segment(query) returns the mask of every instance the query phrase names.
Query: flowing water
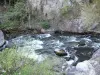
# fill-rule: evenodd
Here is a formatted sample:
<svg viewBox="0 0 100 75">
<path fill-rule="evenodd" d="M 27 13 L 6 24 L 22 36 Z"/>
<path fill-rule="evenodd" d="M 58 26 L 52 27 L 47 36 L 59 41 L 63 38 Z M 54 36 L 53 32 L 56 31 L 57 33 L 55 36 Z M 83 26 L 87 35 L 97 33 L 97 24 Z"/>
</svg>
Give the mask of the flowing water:
<svg viewBox="0 0 100 75">
<path fill-rule="evenodd" d="M 75 55 L 76 56 L 78 57 L 79 61 L 82 61 L 90 59 L 92 55 L 100 46 L 100 40 L 99 36 L 97 37 L 93 37 L 90 35 L 55 35 L 45 34 L 29 35 L 30 34 L 26 35 L 19 36 L 10 40 L 11 41 L 16 45 L 18 50 L 16 51 L 20 52 L 18 53 L 29 58 L 33 58 L 34 60 L 41 61 L 48 57 L 49 56 L 56 56 L 54 52 L 55 49 L 66 49 L 70 54 L 74 54 L 72 53 L 76 52 Z"/>
</svg>

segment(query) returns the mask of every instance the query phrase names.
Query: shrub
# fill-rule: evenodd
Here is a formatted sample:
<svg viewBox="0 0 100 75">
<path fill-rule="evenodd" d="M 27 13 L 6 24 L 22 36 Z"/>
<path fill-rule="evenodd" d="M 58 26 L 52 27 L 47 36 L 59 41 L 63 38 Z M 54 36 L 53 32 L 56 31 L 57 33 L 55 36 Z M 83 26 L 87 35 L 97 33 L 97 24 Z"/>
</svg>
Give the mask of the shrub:
<svg viewBox="0 0 100 75">
<path fill-rule="evenodd" d="M 9 48 L 6 49 L 1 52 L 0 53 L 0 64 L 2 67 L 2 69 L 6 72 L 3 74 L 9 74 L 9 75 L 14 73 L 21 65 L 20 66 L 20 62 L 23 62 L 21 60 L 23 59 L 21 57 L 17 55 L 16 49 L 15 48 L 7 49 Z"/>
<path fill-rule="evenodd" d="M 49 22 L 47 21 L 44 21 L 40 22 L 41 26 L 45 29 L 49 29 L 50 27 Z"/>
<path fill-rule="evenodd" d="M 0 74 L 7 75 L 20 75 L 18 74 L 23 75 L 56 75 L 56 74 L 53 70 L 53 64 L 51 60 L 49 59 L 47 59 L 40 63 L 35 62 L 33 59 L 31 59 L 20 56 L 16 50 L 16 48 L 9 48 L 11 49 L 7 48 L 1 52 L 0 53 L 0 64 L 2 68 L 2 71 L 0 68 Z M 5 72 L 2 72 L 3 69 Z"/>
<path fill-rule="evenodd" d="M 60 9 L 60 11 L 61 15 L 67 17 L 68 15 L 68 11 L 69 7 L 68 6 L 64 6 L 64 7 Z"/>
<path fill-rule="evenodd" d="M 1 25 L 0 26 L 1 29 L 10 29 L 18 27 L 23 23 L 27 21 L 27 13 L 25 7 L 25 2 L 23 1 L 19 1 L 19 0 L 13 5 L 15 6 L 8 6 L 8 10 L 4 13 L 2 14 L 4 14 L 2 18 L 3 18 L 3 21 Z"/>
<path fill-rule="evenodd" d="M 47 62 L 50 60 L 46 60 L 41 63 L 36 63 L 34 64 L 30 63 L 32 64 L 29 63 L 22 67 L 20 71 L 15 73 L 14 75 L 18 75 L 20 73 L 22 75 L 56 75 L 56 74 L 53 70 L 53 64 L 52 66 L 50 62 Z"/>
</svg>

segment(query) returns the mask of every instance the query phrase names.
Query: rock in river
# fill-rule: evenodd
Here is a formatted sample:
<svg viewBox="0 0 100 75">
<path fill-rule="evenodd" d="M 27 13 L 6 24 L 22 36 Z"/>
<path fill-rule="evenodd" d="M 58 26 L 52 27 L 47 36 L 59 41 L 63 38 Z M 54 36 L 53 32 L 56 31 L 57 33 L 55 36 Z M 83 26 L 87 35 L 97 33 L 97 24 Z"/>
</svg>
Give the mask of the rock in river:
<svg viewBox="0 0 100 75">
<path fill-rule="evenodd" d="M 66 56 L 67 54 L 67 52 L 63 49 L 55 49 L 54 52 L 56 55 L 61 56 Z"/>
</svg>

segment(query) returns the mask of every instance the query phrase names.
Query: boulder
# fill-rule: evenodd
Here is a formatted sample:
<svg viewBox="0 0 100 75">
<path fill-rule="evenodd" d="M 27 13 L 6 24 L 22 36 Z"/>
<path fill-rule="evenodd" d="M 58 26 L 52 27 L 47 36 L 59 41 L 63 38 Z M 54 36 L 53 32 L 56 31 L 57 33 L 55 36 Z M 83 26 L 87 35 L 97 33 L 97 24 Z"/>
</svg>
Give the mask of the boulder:
<svg viewBox="0 0 100 75">
<path fill-rule="evenodd" d="M 2 31 L 0 29 L 0 48 L 5 42 L 4 35 Z"/>
<path fill-rule="evenodd" d="M 72 70 L 74 69 L 72 67 L 69 71 L 68 70 L 66 75 L 100 75 L 100 49 L 95 52 L 90 60 L 88 60 L 81 62 L 76 65 L 76 69 L 75 67 L 73 72 Z"/>
<path fill-rule="evenodd" d="M 64 56 L 68 55 L 66 51 L 62 49 L 56 49 L 55 48 L 54 53 L 59 56 Z"/>
<path fill-rule="evenodd" d="M 7 43 L 7 41 L 5 41 L 3 32 L 0 30 L 0 50 L 4 49 Z"/>
<path fill-rule="evenodd" d="M 88 67 L 89 62 L 87 61 L 83 61 L 85 62 L 80 62 L 76 65 L 76 69 L 80 71 L 86 71 L 84 72 L 89 71 L 89 65 Z"/>
<path fill-rule="evenodd" d="M 80 46 L 85 46 L 86 45 L 86 41 L 84 40 L 80 40 L 79 45 Z"/>
<path fill-rule="evenodd" d="M 79 45 L 77 46 L 91 46 L 92 42 L 92 40 L 88 38 L 83 38 L 79 41 Z"/>
</svg>

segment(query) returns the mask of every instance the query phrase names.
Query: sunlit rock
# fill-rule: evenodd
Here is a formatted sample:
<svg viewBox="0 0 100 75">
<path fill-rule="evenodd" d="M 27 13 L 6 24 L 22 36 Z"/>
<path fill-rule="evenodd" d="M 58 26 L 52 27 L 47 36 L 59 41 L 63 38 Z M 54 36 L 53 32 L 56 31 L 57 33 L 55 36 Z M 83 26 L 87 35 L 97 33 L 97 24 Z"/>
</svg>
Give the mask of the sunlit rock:
<svg viewBox="0 0 100 75">
<path fill-rule="evenodd" d="M 76 65 L 76 69 L 79 71 L 86 71 L 84 72 L 89 71 L 89 62 L 87 61 L 83 61 L 85 62 L 80 62 Z"/>
<path fill-rule="evenodd" d="M 40 33 L 46 33 L 46 30 L 44 29 L 39 30 L 42 32 Z"/>
<path fill-rule="evenodd" d="M 67 54 L 65 50 L 61 49 L 55 49 L 54 51 L 56 55 L 61 56 L 66 56 Z"/>
</svg>

